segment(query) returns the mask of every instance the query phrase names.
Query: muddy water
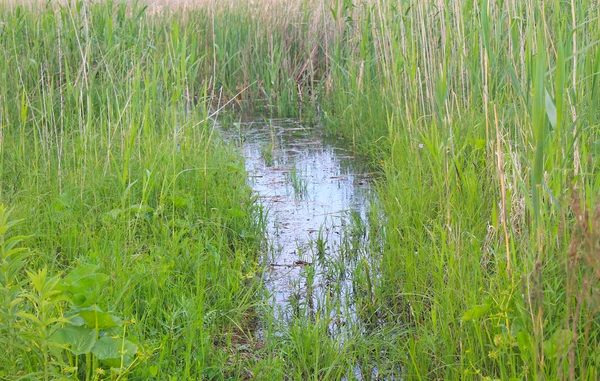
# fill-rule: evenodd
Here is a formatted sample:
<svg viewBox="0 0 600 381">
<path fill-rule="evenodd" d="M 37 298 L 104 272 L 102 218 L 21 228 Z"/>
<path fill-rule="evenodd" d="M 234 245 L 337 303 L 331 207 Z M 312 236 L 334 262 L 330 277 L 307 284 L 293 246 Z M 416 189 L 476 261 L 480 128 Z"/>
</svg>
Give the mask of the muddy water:
<svg viewBox="0 0 600 381">
<path fill-rule="evenodd" d="M 267 269 L 264 280 L 278 317 L 287 320 L 300 311 L 327 311 L 332 315 L 335 310 L 339 315 L 342 309 L 352 310 L 353 273 L 357 264 L 364 255 L 368 235 L 366 227 L 368 217 L 371 193 L 368 174 L 365 168 L 350 151 L 342 147 L 339 142 L 324 138 L 320 128 L 304 126 L 292 120 L 263 120 L 237 124 L 227 132 L 228 140 L 237 142 L 243 152 L 250 184 L 267 214 L 267 237 L 268 246 L 264 260 Z"/>
</svg>

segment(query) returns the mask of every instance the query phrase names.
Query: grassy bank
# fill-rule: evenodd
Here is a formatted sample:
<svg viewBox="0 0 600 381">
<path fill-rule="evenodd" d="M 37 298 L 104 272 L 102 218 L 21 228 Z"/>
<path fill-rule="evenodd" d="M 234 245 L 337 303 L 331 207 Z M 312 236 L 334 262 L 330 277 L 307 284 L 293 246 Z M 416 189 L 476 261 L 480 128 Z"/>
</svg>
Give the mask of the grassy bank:
<svg viewBox="0 0 600 381">
<path fill-rule="evenodd" d="M 448 1 L 375 6 L 360 13 L 363 19 L 355 28 L 362 28 L 362 34 L 355 37 L 360 50 L 346 66 L 332 65 L 334 96 L 327 97 L 333 128 L 351 138 L 380 163 L 385 175 L 379 194 L 386 213 L 386 248 L 383 255 L 377 301 L 391 309 L 387 317 L 406 325 L 411 333 L 405 337 L 406 371 L 409 378 L 426 379 L 494 378 L 503 379 L 597 379 L 598 325 L 597 229 L 598 155 L 598 90 L 600 49 L 599 6 L 589 2 L 482 2 L 476 4 Z"/>
<path fill-rule="evenodd" d="M 82 379 L 110 377 L 110 366 L 132 379 L 199 378 L 336 379 L 359 372 L 366 379 L 398 373 L 405 379 L 598 379 L 599 205 L 598 201 L 600 56 L 600 8 L 595 1 L 468 2 L 464 1 L 325 3 L 315 1 L 206 3 L 194 8 L 150 7 L 109 2 L 37 9 L 2 7 L 0 29 L 0 192 L 5 226 L 23 220 L 6 231 L 0 225 L 1 269 L 0 348 L 9 354 L 0 360 L 0 378 L 32 375 L 41 379 L 76 376 Z M 328 336 L 328 318 L 299 317 L 279 336 L 269 336 L 263 344 L 251 337 L 257 311 L 263 304 L 256 275 L 261 228 L 239 158 L 215 135 L 210 115 L 222 108 L 319 121 L 371 160 L 381 174 L 378 183 L 379 204 L 386 219 L 372 230 L 385 244 L 374 252 L 381 264 L 366 264 L 356 289 L 364 325 L 346 339 Z"/>
<path fill-rule="evenodd" d="M 1 158 L 0 164 L 2 212 L 2 296 L 0 348 L 9 354 L 0 360 L 0 379 L 59 379 L 75 375 L 81 379 L 118 379 L 134 368 L 135 378 L 184 379 L 244 377 L 243 353 L 233 346 L 250 341 L 247 332 L 253 325 L 259 289 L 251 278 L 256 270 L 261 224 L 256 221 L 253 201 L 244 180 L 243 162 L 215 136 L 205 95 L 209 83 L 197 74 L 200 63 L 188 33 L 167 17 L 147 18 L 144 8 L 110 4 L 80 5 L 73 7 L 41 9 L 3 8 L 0 27 L 0 89 Z M 17 244 L 28 251 L 9 251 L 19 235 L 29 236 Z"/>
</svg>

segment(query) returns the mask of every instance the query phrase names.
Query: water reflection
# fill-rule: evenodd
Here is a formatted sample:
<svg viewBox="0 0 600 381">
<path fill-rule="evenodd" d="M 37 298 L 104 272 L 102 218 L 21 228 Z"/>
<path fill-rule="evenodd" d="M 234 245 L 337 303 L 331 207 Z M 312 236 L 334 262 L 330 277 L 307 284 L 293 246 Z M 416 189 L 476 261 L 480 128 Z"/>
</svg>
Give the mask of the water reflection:
<svg viewBox="0 0 600 381">
<path fill-rule="evenodd" d="M 332 314 L 331 308 L 325 309 L 324 304 L 331 305 L 331 298 L 351 309 L 348 302 L 355 291 L 351 280 L 355 265 L 364 255 L 369 206 L 370 190 L 366 167 L 338 143 L 324 138 L 319 128 L 310 128 L 291 120 L 268 120 L 236 124 L 234 129 L 227 132 L 229 140 L 238 141 L 242 149 L 251 186 L 267 212 L 268 217 L 267 238 L 269 245 L 267 260 L 268 269 L 265 282 L 277 310 L 278 316 L 286 320 L 303 308 L 320 311 L 325 310 Z"/>
</svg>

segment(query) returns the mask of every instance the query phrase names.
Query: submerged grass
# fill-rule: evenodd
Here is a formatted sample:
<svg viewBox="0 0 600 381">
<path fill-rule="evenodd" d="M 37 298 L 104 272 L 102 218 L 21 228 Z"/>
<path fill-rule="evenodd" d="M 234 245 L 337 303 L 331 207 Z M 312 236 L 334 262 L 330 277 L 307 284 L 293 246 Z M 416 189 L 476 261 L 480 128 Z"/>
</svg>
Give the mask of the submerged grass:
<svg viewBox="0 0 600 381">
<path fill-rule="evenodd" d="M 2 298 L 0 347 L 9 354 L 0 360 L 0 377 L 107 378 L 112 367 L 134 379 L 262 378 L 279 379 L 401 378 L 406 379 L 598 379 L 598 220 L 600 9 L 596 1 L 544 1 L 464 2 L 455 0 L 338 2 L 297 1 L 290 5 L 277 2 L 205 3 L 193 8 L 146 8 L 138 3 L 86 3 L 33 9 L 1 5 L 0 40 L 0 198 L 12 211 L 2 228 Z M 371 324 L 352 330 L 348 338 L 328 336 L 328 311 L 322 311 L 317 319 L 301 313 L 282 334 L 271 333 L 266 315 L 265 342 L 258 346 L 251 332 L 262 300 L 255 275 L 262 232 L 238 159 L 212 130 L 211 116 L 224 106 L 260 110 L 267 114 L 318 120 L 366 155 L 381 172 L 378 207 L 386 218 L 374 218 L 370 226 L 376 261 L 361 268 L 357 288 Z M 53 334 L 95 304 L 135 324 L 107 327 L 87 323 L 93 337 L 75 353 Z M 77 299 L 72 285 L 59 276 L 54 284 L 47 279 L 89 264 L 97 265 L 86 277 L 107 276 L 104 292 Z M 122 350 L 116 363 L 97 343 L 112 334 L 136 346 L 138 354 Z M 31 252 L 13 252 L 18 245 L 26 245 Z M 13 218 L 24 221 L 5 232 Z M 18 243 L 18 235 L 33 235 Z"/>
</svg>

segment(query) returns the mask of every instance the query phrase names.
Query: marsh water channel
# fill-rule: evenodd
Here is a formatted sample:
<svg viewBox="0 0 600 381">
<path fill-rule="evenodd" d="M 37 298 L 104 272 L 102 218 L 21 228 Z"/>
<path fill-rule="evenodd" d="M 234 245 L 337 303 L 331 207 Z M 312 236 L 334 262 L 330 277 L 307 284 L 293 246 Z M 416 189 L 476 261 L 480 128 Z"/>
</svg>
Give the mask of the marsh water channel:
<svg viewBox="0 0 600 381">
<path fill-rule="evenodd" d="M 341 327 L 356 319 L 356 300 L 364 290 L 364 284 L 370 281 L 373 264 L 369 242 L 369 230 L 370 206 L 373 199 L 367 167 L 336 139 L 326 138 L 319 126 L 310 127 L 288 119 L 270 119 L 237 123 L 225 133 L 227 141 L 238 146 L 243 155 L 250 184 L 264 210 L 267 219 L 264 281 L 278 321 L 285 322 L 299 314 L 324 314 L 332 320 L 332 328 Z"/>
</svg>

